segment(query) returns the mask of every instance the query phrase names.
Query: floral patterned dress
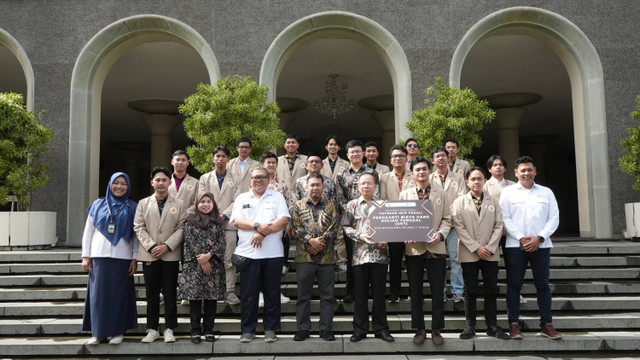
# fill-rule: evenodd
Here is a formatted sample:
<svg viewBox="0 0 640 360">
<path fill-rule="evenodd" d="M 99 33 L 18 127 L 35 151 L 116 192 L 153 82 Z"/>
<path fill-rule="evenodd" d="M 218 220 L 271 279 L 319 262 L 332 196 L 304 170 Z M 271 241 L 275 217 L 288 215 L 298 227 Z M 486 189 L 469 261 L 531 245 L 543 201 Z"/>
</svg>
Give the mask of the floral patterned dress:
<svg viewBox="0 0 640 360">
<path fill-rule="evenodd" d="M 200 229 L 185 221 L 183 249 L 184 250 L 182 271 L 178 282 L 179 286 L 178 297 L 184 300 L 217 300 L 224 299 L 226 292 L 225 275 L 224 262 L 223 262 L 226 245 L 224 230 L 223 226 L 217 225 L 204 229 Z M 196 255 L 211 252 L 213 255 L 209 261 L 212 266 L 212 273 L 206 276 L 197 260 Z"/>
</svg>

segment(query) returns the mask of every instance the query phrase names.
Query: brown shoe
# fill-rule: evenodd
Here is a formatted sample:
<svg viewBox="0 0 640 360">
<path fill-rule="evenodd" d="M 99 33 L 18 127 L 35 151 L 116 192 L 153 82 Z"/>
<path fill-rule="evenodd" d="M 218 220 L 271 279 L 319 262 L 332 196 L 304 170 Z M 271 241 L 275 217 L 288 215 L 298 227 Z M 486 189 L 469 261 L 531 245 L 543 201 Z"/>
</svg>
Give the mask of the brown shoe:
<svg viewBox="0 0 640 360">
<path fill-rule="evenodd" d="M 521 340 L 523 337 L 520 327 L 520 323 L 518 322 L 511 322 L 509 326 L 509 335 L 511 339 Z"/>
<path fill-rule="evenodd" d="M 432 341 L 434 345 L 438 345 L 439 346 L 444 344 L 444 340 L 442 336 L 438 330 L 432 330 Z"/>
<path fill-rule="evenodd" d="M 552 323 L 549 322 L 544 324 L 541 328 L 540 336 L 546 337 L 553 340 L 558 340 L 562 339 L 563 335 L 555 330 L 553 327 Z"/>
<path fill-rule="evenodd" d="M 413 343 L 418 345 L 423 344 L 426 339 L 426 331 L 423 329 L 419 329 L 421 330 L 418 330 L 413 338 Z"/>
</svg>

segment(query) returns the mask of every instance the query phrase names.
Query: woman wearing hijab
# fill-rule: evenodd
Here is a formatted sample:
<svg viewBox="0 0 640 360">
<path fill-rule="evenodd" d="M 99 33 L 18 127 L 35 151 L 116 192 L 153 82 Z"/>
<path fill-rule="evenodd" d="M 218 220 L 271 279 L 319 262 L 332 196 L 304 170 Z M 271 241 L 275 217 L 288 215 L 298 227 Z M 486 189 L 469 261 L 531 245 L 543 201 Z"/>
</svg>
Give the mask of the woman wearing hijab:
<svg viewBox="0 0 640 360">
<path fill-rule="evenodd" d="M 213 328 L 216 312 L 217 300 L 224 299 L 226 294 L 225 270 L 223 260 L 226 247 L 224 228 L 219 221 L 219 211 L 213 196 L 210 192 L 198 193 L 196 201 L 196 211 L 186 217 L 184 232 L 182 273 L 179 279 L 179 298 L 190 302 L 191 341 L 196 344 L 201 342 L 201 336 L 204 332 L 205 341 L 214 342 Z M 204 302 L 204 318 L 201 326 L 201 307 Z"/>
<path fill-rule="evenodd" d="M 112 175 L 107 188 L 106 197 L 97 199 L 87 210 L 89 215 L 86 222 L 82 243 L 82 269 L 89 273 L 82 328 L 83 331 L 91 331 L 92 337 L 87 344 L 96 345 L 110 336 L 109 344 L 121 344 L 125 330 L 137 328 L 137 315 L 135 287 L 133 277 L 137 267 L 136 259 L 138 244 L 134 237 L 133 224 L 137 203 L 129 198 L 131 187 L 128 175 L 122 172 L 117 172 Z"/>
</svg>

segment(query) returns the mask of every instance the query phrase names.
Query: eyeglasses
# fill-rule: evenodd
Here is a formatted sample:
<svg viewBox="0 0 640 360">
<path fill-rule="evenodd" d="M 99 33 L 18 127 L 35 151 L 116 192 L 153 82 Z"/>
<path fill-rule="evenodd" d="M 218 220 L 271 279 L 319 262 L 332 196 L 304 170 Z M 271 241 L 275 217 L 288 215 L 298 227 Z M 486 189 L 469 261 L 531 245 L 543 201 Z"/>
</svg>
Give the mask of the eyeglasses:
<svg viewBox="0 0 640 360">
<path fill-rule="evenodd" d="M 251 149 L 251 146 L 238 146 L 238 148 L 244 150 Z"/>
<path fill-rule="evenodd" d="M 251 179 L 254 180 L 265 180 L 269 177 L 265 176 L 252 176 Z"/>
<path fill-rule="evenodd" d="M 363 152 L 359 150 L 352 150 L 354 151 L 349 151 L 348 154 L 352 155 L 356 155 L 364 153 Z"/>
<path fill-rule="evenodd" d="M 419 146 L 418 144 L 410 143 L 411 144 L 407 144 L 406 147 L 411 148 L 418 148 Z"/>
<path fill-rule="evenodd" d="M 391 158 L 398 159 L 404 158 L 407 156 L 404 154 L 394 154 L 396 155 L 392 155 Z"/>
<path fill-rule="evenodd" d="M 320 160 L 308 160 L 307 163 L 312 164 L 317 164 L 323 162 Z"/>
</svg>

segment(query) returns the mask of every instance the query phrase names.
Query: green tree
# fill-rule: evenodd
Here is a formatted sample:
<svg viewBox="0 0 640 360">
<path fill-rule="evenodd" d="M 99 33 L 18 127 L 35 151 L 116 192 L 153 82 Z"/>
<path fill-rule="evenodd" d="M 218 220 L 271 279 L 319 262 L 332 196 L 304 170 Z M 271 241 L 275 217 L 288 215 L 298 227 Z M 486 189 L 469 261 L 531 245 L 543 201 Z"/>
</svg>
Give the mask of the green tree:
<svg viewBox="0 0 640 360">
<path fill-rule="evenodd" d="M 414 111 L 412 119 L 406 125 L 407 129 L 411 131 L 419 142 L 422 155 L 428 157 L 433 149 L 438 146 L 442 146 L 442 142 L 449 137 L 457 139 L 460 144 L 459 156 L 463 158 L 483 143 L 479 133 L 484 125 L 492 122 L 495 117 L 495 112 L 489 108 L 487 100 L 479 100 L 474 92 L 468 88 L 463 90 L 449 87 L 439 76 L 436 84 L 427 88 L 425 92 L 427 96 L 425 100 L 426 108 Z"/>
<path fill-rule="evenodd" d="M 636 190 L 640 190 L 640 125 L 627 129 L 628 137 L 624 139 L 620 142 L 625 151 L 625 155 L 619 160 L 619 165 L 623 171 L 633 175 L 636 177 L 636 181 L 633 185 L 632 188 Z M 638 96 L 636 110 L 631 113 L 631 119 L 640 120 L 640 96 Z"/>
<path fill-rule="evenodd" d="M 268 87 L 260 86 L 249 77 L 233 76 L 218 80 L 215 85 L 207 84 L 199 84 L 196 93 L 185 99 L 184 104 L 179 107 L 179 112 L 185 116 L 184 126 L 188 137 L 194 141 L 195 145 L 188 147 L 187 151 L 190 156 L 192 164 L 202 173 L 210 171 L 214 168 L 211 158 L 213 149 L 217 146 L 223 145 L 229 148 L 232 157 L 237 156 L 236 143 L 241 137 L 246 136 L 251 139 L 253 145 L 251 154 L 253 158 L 259 157 L 262 153 L 281 145 L 285 134 L 279 128 L 279 119 L 277 115 L 281 111 L 275 102 L 267 103 Z"/>
<path fill-rule="evenodd" d="M 0 204 L 5 205 L 8 201 L 8 195 L 14 195 L 17 199 L 19 212 L 30 208 L 29 194 L 33 191 L 44 187 L 50 178 L 45 174 L 50 164 L 37 163 L 37 158 L 48 150 L 48 144 L 54 137 L 52 129 L 40 124 L 44 111 L 37 115 L 27 110 L 23 96 L 19 93 L 0 93 Z"/>
</svg>

